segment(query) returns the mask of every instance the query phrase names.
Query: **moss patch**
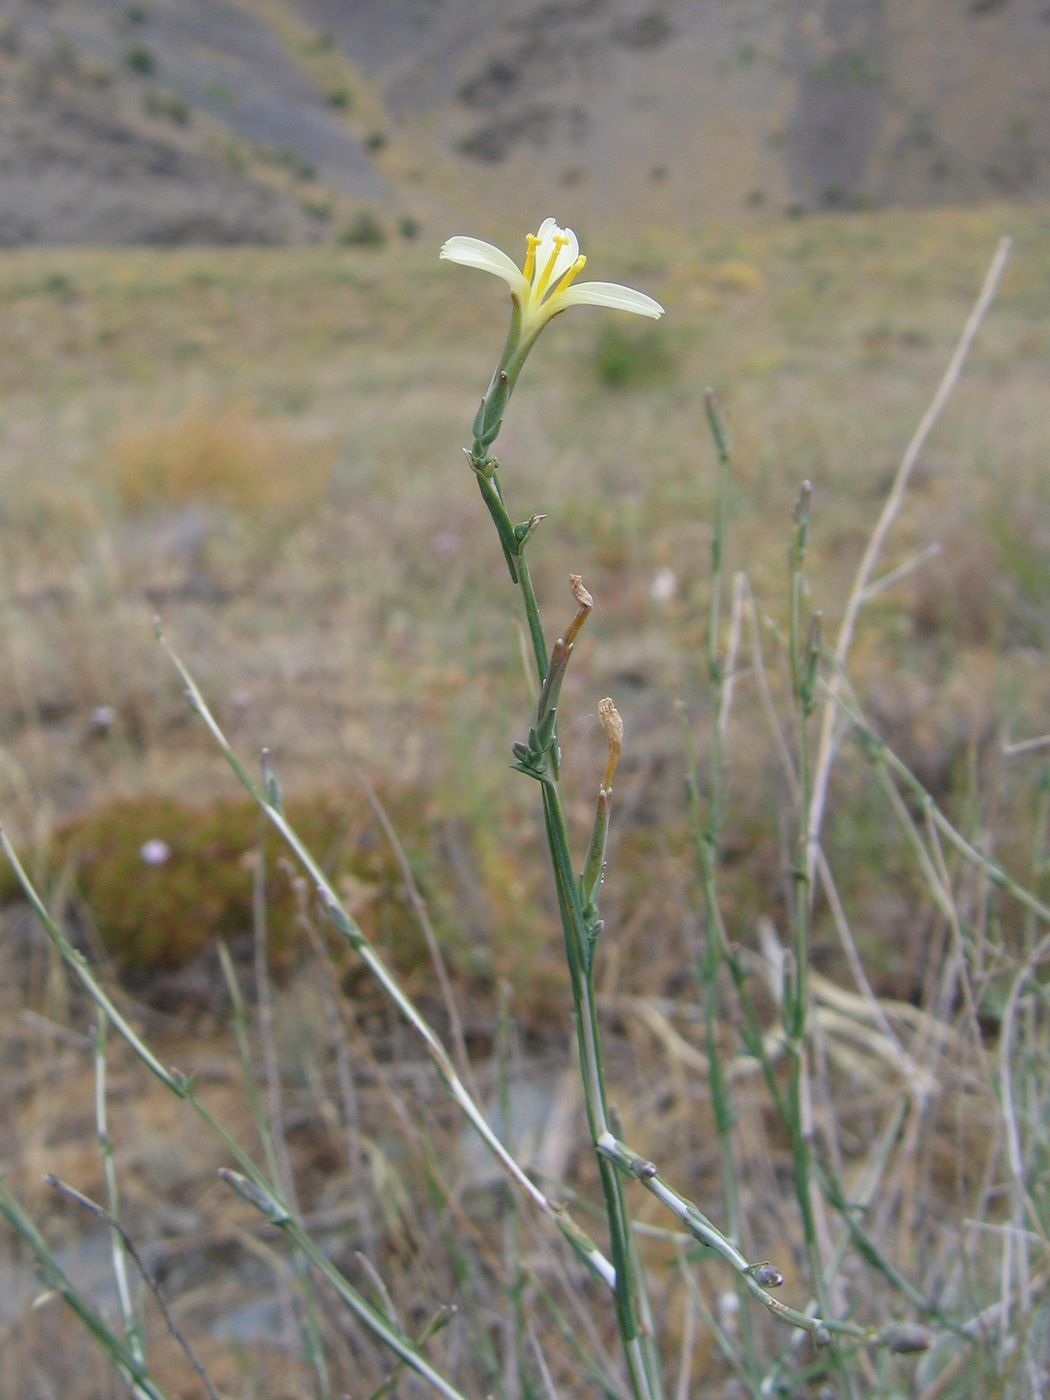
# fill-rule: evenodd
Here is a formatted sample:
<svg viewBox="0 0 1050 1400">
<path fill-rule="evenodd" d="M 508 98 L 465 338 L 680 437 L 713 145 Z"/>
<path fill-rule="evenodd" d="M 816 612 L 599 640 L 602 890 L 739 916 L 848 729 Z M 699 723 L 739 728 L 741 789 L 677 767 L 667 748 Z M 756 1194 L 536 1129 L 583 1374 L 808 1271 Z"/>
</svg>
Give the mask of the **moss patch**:
<svg viewBox="0 0 1050 1400">
<path fill-rule="evenodd" d="M 252 931 L 253 868 L 261 845 L 267 851 L 266 911 L 271 959 L 277 970 L 289 966 L 306 940 L 297 927 L 299 905 L 285 848 L 251 800 L 226 799 L 198 808 L 159 795 L 107 803 L 57 833 L 54 858 L 72 870 L 75 888 L 91 926 L 122 973 L 141 974 L 178 969 L 194 959 L 217 939 L 246 939 Z M 400 873 L 386 840 L 375 829 L 371 814 L 322 796 L 290 804 L 289 819 L 368 932 L 409 964 L 423 957 L 422 944 L 405 901 Z"/>
</svg>

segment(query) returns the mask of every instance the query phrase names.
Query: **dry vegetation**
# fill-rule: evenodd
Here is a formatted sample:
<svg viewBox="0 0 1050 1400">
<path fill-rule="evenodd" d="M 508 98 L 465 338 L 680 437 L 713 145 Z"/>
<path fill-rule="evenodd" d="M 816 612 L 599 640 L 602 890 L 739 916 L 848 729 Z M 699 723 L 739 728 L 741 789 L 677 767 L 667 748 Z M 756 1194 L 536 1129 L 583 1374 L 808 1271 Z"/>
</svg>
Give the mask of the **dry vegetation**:
<svg viewBox="0 0 1050 1400">
<path fill-rule="evenodd" d="M 569 1005 L 529 784 L 507 768 L 528 710 L 503 563 L 459 450 L 502 337 L 500 293 L 408 245 L 355 251 L 7 254 L 0 263 L 0 585 L 5 593 L 0 708 L 4 824 L 55 912 L 102 970 L 164 1061 L 194 1074 L 207 1105 L 246 1144 L 256 1132 L 234 1045 L 215 939 L 226 936 L 250 1003 L 251 1039 L 306 1220 L 364 1291 L 378 1297 L 377 1270 L 410 1334 L 446 1303 L 460 1309 L 430 1351 L 469 1394 L 545 1395 L 531 1331 L 538 1330 L 560 1395 L 617 1393 L 611 1309 L 542 1224 L 517 1210 L 453 1113 L 410 1034 L 320 924 L 308 890 L 272 840 L 265 842 L 267 897 L 253 883 L 261 832 L 152 635 L 156 613 L 244 757 L 268 745 L 316 850 L 352 911 L 445 1031 L 455 1028 L 424 951 L 423 906 L 443 947 L 479 1092 L 529 1161 L 586 1221 L 595 1178 L 567 1053 Z M 629 734 L 617 794 L 599 978 L 611 1090 L 635 1142 L 717 1220 L 724 1218 L 697 961 L 704 911 L 681 785 L 688 764 L 674 702 L 682 700 L 705 769 L 711 705 L 705 641 L 716 474 L 701 410 L 704 384 L 718 388 L 733 435 L 728 572 L 747 571 L 730 723 L 720 877 L 725 917 L 771 1025 L 790 920 L 791 799 L 766 701 L 792 736 L 785 659 L 791 512 L 803 477 L 814 483 L 807 589 L 830 635 L 898 459 L 943 370 L 1000 233 L 1015 234 L 1014 256 L 949 409 L 926 447 L 883 567 L 913 563 L 865 612 L 848 671 L 866 715 L 971 843 L 1045 898 L 1046 751 L 1005 748 L 1048 728 L 1050 245 L 1045 214 L 999 210 L 807 219 L 764 230 L 711 229 L 592 251 L 598 275 L 646 287 L 670 312 L 657 334 L 576 313 L 551 331 L 524 376 L 500 444 L 505 486 L 519 515 L 546 511 L 531 560 L 550 629 L 566 621 L 564 576 L 578 568 L 598 601 L 562 697 L 566 784 L 581 843 L 604 757 L 593 705 L 612 693 Z M 1025 972 L 1046 929 L 928 830 L 910 799 L 902 821 L 862 747 L 845 743 L 835 767 L 824 843 L 843 910 L 818 897 L 813 932 L 815 1142 L 885 1257 L 935 1309 L 931 1315 L 848 1252 L 834 1295 L 866 1322 L 987 1318 L 980 1348 L 945 1331 L 918 1384 L 914 1361 L 874 1353 L 854 1363 L 864 1395 L 1036 1395 L 1048 1276 L 1045 1138 L 1023 1203 L 1002 1156 L 1002 1084 L 1014 1083 L 1026 1143 L 1046 1103 L 1046 1008 Z M 111 1131 L 128 1226 L 219 1389 L 245 1398 L 373 1393 L 389 1360 L 343 1323 L 323 1289 L 303 1293 L 285 1245 L 215 1179 L 228 1154 L 116 1044 L 110 1051 Z M 2 1170 L 89 1296 L 108 1301 L 104 1233 L 39 1184 L 49 1171 L 101 1200 L 89 1005 L 67 982 L 4 869 Z M 788 1303 L 809 1299 L 784 1134 L 728 1009 L 716 1037 L 733 1081 L 746 1250 L 784 1268 Z M 0 1237 L 0 1333 L 7 1386 L 23 1400 L 89 1400 L 125 1392 L 54 1300 L 32 1311 L 31 1265 Z M 743 1347 L 731 1277 L 710 1261 L 682 1284 L 679 1243 L 656 1233 L 645 1244 L 668 1358 L 684 1357 L 679 1395 L 734 1394 L 714 1335 Z M 205 1393 L 149 1307 L 153 1370 L 172 1396 Z M 785 1353 L 779 1394 L 820 1394 L 830 1379 L 818 1355 L 796 1346 Z M 330 1380 L 321 1382 L 304 1356 L 303 1315 L 325 1336 Z M 880 1002 L 856 987 L 841 936 L 845 919 Z M 1003 1025 L 1025 1046 L 1013 1081 L 1000 1076 Z M 760 1351 L 771 1356 L 788 1336 L 757 1318 Z M 376 789 L 405 847 L 400 859 L 375 812 Z M 637 1216 L 653 1228 L 669 1222 L 643 1197 Z M 820 1246 L 833 1250 L 840 1219 L 829 1210 Z M 268 915 L 271 969 L 261 951 L 260 906 Z M 164 864 L 142 859 L 148 841 L 166 843 Z"/>
</svg>

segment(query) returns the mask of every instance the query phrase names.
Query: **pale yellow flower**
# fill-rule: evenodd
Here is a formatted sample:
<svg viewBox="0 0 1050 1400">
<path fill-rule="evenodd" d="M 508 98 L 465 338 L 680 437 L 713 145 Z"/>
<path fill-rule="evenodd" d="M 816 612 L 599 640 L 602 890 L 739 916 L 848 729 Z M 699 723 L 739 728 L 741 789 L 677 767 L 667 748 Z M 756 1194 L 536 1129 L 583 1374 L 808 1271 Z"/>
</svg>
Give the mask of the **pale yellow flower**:
<svg viewBox="0 0 1050 1400">
<path fill-rule="evenodd" d="M 580 254 L 578 240 L 573 230 L 560 228 L 553 218 L 546 218 L 537 233 L 526 235 L 527 250 L 524 265 L 520 270 L 508 255 L 493 245 L 473 237 L 457 236 L 449 239 L 441 248 L 440 258 L 488 272 L 503 279 L 510 287 L 518 322 L 514 329 L 519 344 L 530 343 L 552 317 L 574 305 L 604 306 L 656 319 L 663 315 L 663 306 L 645 294 L 617 284 L 598 282 L 579 283 L 575 280 L 586 264 L 586 258 Z"/>
</svg>

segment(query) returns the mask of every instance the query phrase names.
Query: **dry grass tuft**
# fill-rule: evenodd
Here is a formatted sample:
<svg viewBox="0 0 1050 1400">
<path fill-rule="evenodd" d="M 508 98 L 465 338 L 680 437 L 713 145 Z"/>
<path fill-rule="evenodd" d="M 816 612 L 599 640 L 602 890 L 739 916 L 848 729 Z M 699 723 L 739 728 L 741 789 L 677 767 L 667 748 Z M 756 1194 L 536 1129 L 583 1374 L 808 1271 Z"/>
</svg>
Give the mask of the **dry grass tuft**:
<svg viewBox="0 0 1050 1400">
<path fill-rule="evenodd" d="M 198 397 L 168 420 L 128 423 L 120 427 L 93 465 L 93 476 L 116 494 L 120 508 L 131 515 L 177 508 L 202 502 L 262 520 L 289 516 L 302 518 L 317 509 L 329 488 L 335 455 L 331 447 L 297 439 L 285 424 L 266 419 L 250 401 L 218 401 Z"/>
</svg>

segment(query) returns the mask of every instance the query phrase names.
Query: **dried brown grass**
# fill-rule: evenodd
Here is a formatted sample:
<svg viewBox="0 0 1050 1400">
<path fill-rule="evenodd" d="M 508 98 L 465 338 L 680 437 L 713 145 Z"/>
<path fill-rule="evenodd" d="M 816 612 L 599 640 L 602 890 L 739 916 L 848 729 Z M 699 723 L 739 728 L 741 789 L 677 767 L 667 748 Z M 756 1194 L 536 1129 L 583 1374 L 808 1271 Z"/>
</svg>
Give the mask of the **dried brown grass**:
<svg viewBox="0 0 1050 1400">
<path fill-rule="evenodd" d="M 204 398 L 192 400 L 172 417 L 121 424 L 95 463 L 93 473 L 103 490 L 114 491 L 120 511 L 136 515 L 147 511 L 172 510 L 203 502 L 253 517 L 305 517 L 316 511 L 330 486 L 335 451 L 329 445 L 298 441 L 283 422 L 267 421 L 258 406 L 243 400 L 220 402 Z"/>
</svg>

